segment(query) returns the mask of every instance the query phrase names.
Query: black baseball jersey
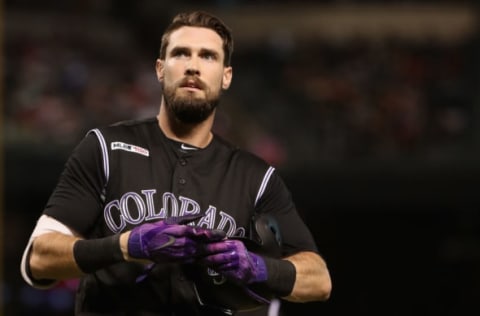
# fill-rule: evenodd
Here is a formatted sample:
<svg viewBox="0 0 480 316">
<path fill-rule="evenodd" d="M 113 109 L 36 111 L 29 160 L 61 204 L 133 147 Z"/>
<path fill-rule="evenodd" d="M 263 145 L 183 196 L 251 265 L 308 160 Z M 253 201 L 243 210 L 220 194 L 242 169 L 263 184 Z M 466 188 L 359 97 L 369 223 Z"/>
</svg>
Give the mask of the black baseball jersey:
<svg viewBox="0 0 480 316">
<path fill-rule="evenodd" d="M 248 234 L 250 220 L 255 213 L 266 213 L 275 216 L 282 235 L 284 256 L 305 250 L 317 252 L 313 238 L 297 212 L 288 189 L 274 168 L 254 155 L 234 147 L 215 134 L 208 147 L 201 149 L 169 139 L 163 134 L 155 117 L 143 120 L 123 122 L 90 131 L 73 152 L 68 161 L 56 187 L 48 202 L 44 213 L 55 218 L 86 238 L 97 238 L 124 232 L 144 223 L 161 220 L 168 217 L 192 214 L 203 214 L 194 224 L 198 226 L 225 231 L 228 236 L 244 236 Z M 151 313 L 158 315 L 186 314 L 191 315 L 199 314 L 194 291 L 179 266 L 174 264 L 157 264 L 144 281 L 138 282 L 137 277 L 143 273 L 145 267 L 139 263 L 122 262 L 82 278 L 78 291 L 76 307 L 77 313 L 109 313 L 124 315 L 141 315 Z"/>
</svg>

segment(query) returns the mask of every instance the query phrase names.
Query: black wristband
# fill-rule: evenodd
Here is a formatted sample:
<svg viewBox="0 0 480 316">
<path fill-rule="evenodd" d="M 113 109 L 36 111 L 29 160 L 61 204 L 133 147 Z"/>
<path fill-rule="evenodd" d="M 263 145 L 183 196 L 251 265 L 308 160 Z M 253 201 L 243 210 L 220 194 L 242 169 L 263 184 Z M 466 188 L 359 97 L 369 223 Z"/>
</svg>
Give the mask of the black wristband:
<svg viewBox="0 0 480 316">
<path fill-rule="evenodd" d="M 79 268 L 86 273 L 91 273 L 119 262 L 125 261 L 120 246 L 120 234 L 115 235 L 98 239 L 84 240 L 79 240 L 75 242 L 73 249 L 74 258 Z"/>
<path fill-rule="evenodd" d="M 287 260 L 275 259 L 268 257 L 263 257 L 267 268 L 267 279 L 265 285 L 276 295 L 280 297 L 284 297 L 289 295 L 292 291 L 296 278 L 296 271 L 295 266 L 291 262 Z"/>
</svg>

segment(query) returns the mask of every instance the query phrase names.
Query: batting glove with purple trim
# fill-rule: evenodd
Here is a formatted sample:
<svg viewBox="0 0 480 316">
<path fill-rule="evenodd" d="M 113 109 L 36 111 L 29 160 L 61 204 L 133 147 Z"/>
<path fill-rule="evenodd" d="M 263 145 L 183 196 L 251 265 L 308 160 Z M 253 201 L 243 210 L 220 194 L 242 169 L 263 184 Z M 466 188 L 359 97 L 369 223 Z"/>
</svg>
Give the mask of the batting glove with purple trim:
<svg viewBox="0 0 480 316">
<path fill-rule="evenodd" d="M 218 230 L 214 230 L 191 226 L 187 224 L 201 217 L 201 215 L 186 215 L 188 216 L 173 217 L 154 223 L 148 223 L 135 227 L 131 232 L 128 241 L 128 251 L 130 256 L 134 258 L 147 259 L 157 263 L 166 263 L 170 262 L 191 263 L 199 256 L 204 254 L 204 244 L 208 242 L 213 242 L 221 240 L 225 237 L 225 232 Z"/>
<path fill-rule="evenodd" d="M 211 243 L 205 245 L 206 256 L 201 259 L 201 262 L 227 278 L 244 284 L 250 284 L 259 282 L 263 282 L 267 280 L 267 269 L 264 259 L 260 256 L 252 252 L 248 251 L 242 241 L 230 239 Z"/>
</svg>

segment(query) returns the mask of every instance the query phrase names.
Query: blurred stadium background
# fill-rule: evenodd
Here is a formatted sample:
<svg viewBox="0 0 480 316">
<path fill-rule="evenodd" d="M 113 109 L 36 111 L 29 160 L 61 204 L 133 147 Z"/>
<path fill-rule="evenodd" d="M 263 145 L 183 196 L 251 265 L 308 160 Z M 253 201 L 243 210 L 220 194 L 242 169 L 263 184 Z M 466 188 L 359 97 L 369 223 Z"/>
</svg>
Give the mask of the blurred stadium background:
<svg viewBox="0 0 480 316">
<path fill-rule="evenodd" d="M 156 114 L 160 92 L 153 69 L 162 31 L 173 15 L 182 10 L 203 9 L 218 14 L 232 27 L 235 39 L 233 87 L 224 95 L 215 131 L 271 162 L 285 177 L 299 208 L 330 267 L 334 289 L 329 303 L 282 304 L 281 315 L 466 315 L 477 308 L 480 298 L 480 216 L 477 190 L 480 177 L 479 39 L 479 4 L 474 1 L 332 0 L 328 1 L 246 0 L 172 1 L 137 0 L 56 1 L 4 0 L 3 139 L 5 157 L 3 219 L 3 272 L 1 306 L 5 315 L 71 315 L 76 282 L 66 282 L 49 291 L 35 291 L 20 279 L 19 264 L 23 248 L 71 150 L 88 129 L 120 120 Z M 265 315 L 265 310 L 251 314 Z"/>
</svg>

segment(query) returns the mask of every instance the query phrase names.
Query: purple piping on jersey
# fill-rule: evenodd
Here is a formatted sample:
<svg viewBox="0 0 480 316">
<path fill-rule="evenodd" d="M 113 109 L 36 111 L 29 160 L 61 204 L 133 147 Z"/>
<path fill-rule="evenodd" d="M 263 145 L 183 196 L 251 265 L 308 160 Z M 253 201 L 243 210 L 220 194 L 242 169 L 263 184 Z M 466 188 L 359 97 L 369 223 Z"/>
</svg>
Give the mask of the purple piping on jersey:
<svg viewBox="0 0 480 316">
<path fill-rule="evenodd" d="M 264 176 L 255 201 L 255 206 L 260 198 L 261 198 L 264 192 L 268 182 L 271 176 L 275 169 L 274 167 L 269 167 L 269 168 Z"/>
<path fill-rule="evenodd" d="M 105 180 L 105 187 L 109 179 L 109 169 L 108 152 L 108 148 L 106 144 L 105 140 L 101 132 L 97 129 L 94 129 L 89 132 L 94 132 L 96 135 L 99 141 L 101 148 L 102 152 L 103 164 Z"/>
</svg>

